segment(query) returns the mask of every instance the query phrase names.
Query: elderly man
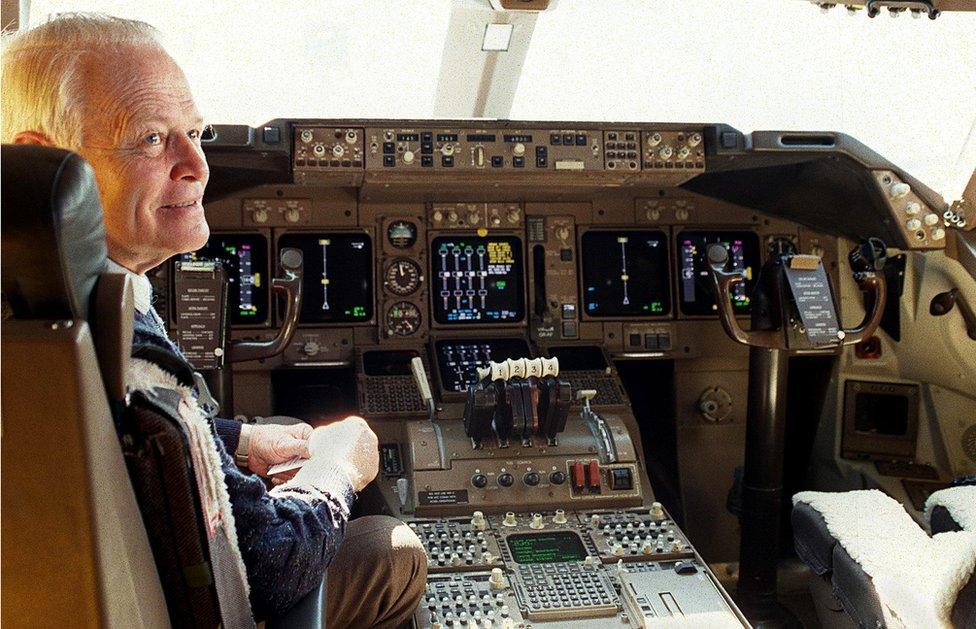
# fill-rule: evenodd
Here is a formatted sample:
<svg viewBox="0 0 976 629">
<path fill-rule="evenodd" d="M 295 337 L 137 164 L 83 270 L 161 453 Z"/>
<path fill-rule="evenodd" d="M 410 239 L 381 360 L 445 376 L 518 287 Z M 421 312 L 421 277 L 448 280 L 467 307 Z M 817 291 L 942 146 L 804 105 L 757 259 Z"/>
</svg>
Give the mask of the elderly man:
<svg viewBox="0 0 976 629">
<path fill-rule="evenodd" d="M 151 289 L 144 273 L 172 256 L 202 248 L 210 235 L 201 200 L 210 174 L 200 143 L 203 125 L 183 73 L 159 43 L 155 30 L 147 24 L 97 15 L 72 15 L 59 18 L 18 36 L 3 50 L 2 142 L 46 144 L 74 150 L 93 166 L 103 207 L 107 245 L 112 269 L 132 274 L 136 291 L 136 340 L 175 350 L 151 304 Z M 228 451 L 255 473 L 266 474 L 269 466 L 309 452 L 310 426 L 246 426 L 230 421 L 216 420 L 217 443 L 251 593 L 252 608 L 257 616 L 284 611 L 316 585 L 327 568 L 329 573 L 327 612 L 330 627 L 397 626 L 409 619 L 425 586 L 426 560 L 418 538 L 396 519 L 372 515 L 346 523 L 355 495 L 378 474 L 377 438 L 362 418 L 350 418 L 318 430 L 311 455 L 317 463 L 269 493 L 260 478 L 240 471 Z"/>
</svg>

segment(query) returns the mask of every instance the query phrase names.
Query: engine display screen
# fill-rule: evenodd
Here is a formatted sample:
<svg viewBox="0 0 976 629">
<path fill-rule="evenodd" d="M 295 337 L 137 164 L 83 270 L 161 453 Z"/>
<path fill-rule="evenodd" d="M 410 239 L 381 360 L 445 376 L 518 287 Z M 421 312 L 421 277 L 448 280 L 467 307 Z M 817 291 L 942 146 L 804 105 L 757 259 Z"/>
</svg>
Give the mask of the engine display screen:
<svg viewBox="0 0 976 629">
<path fill-rule="evenodd" d="M 465 392 L 469 384 L 477 382 L 476 368 L 488 366 L 489 361 L 499 362 L 509 359 L 530 358 L 529 347 L 524 339 L 516 338 L 506 338 L 502 339 L 440 340 L 435 342 L 435 350 L 441 386 L 444 391 Z"/>
<path fill-rule="evenodd" d="M 667 315 L 671 310 L 669 280 L 667 235 L 661 231 L 591 231 L 582 234 L 582 249 L 583 301 L 586 314 L 593 317 L 634 317 Z"/>
<path fill-rule="evenodd" d="M 227 275 L 230 318 L 232 324 L 265 324 L 268 320 L 269 302 L 267 270 L 268 266 L 268 246 L 266 238 L 259 234 L 212 234 L 205 246 L 197 251 L 180 255 L 180 261 L 221 261 Z"/>
<path fill-rule="evenodd" d="M 515 562 L 521 564 L 530 564 L 583 561 L 586 557 L 586 550 L 581 539 L 576 533 L 568 531 L 557 531 L 548 533 L 537 533 L 515 534 L 510 535 L 505 539 Z"/>
<path fill-rule="evenodd" d="M 304 323 L 349 323 L 369 321 L 373 315 L 373 264 L 371 240 L 368 235 L 360 233 L 285 233 L 278 241 L 278 248 L 292 247 L 300 249 L 303 254 L 303 294 L 299 322 Z"/>
<path fill-rule="evenodd" d="M 431 290 L 434 321 L 443 324 L 489 323 L 509 323 L 521 321 L 524 315 L 523 265 L 521 239 L 513 236 L 483 237 L 443 236 L 432 239 L 430 255 L 432 269 Z"/>
<path fill-rule="evenodd" d="M 755 233 L 744 231 L 683 231 L 677 235 L 677 255 L 680 272 L 678 289 L 682 314 L 691 315 L 710 315 L 717 314 L 714 283 L 707 260 L 707 249 L 710 244 L 721 243 L 728 249 L 730 262 L 726 270 L 746 271 L 746 281 L 735 286 L 731 292 L 733 308 L 737 314 L 748 314 L 750 310 L 750 300 L 760 262 L 759 239 Z"/>
</svg>

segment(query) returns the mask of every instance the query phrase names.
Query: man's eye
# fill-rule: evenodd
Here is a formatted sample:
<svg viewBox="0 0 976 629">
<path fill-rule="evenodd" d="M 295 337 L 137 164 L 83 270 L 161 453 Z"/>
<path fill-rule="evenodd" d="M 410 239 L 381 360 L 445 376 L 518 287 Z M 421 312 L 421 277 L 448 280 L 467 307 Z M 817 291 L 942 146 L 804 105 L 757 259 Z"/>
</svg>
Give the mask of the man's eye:
<svg viewBox="0 0 976 629">
<path fill-rule="evenodd" d="M 149 145 L 154 146 L 162 144 L 163 140 L 162 134 L 157 132 L 153 132 L 146 135 L 144 141 Z"/>
</svg>

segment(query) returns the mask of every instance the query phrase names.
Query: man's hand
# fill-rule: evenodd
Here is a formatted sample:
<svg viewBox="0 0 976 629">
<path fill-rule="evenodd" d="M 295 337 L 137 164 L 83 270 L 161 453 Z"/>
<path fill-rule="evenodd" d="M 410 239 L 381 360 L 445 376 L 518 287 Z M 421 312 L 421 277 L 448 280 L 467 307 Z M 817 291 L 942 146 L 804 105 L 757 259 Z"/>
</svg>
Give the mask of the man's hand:
<svg viewBox="0 0 976 629">
<path fill-rule="evenodd" d="M 359 492 L 377 476 L 379 463 L 378 450 L 378 438 L 362 417 L 352 416 L 342 420 L 314 430 L 309 443 L 309 450 L 313 458 L 321 457 L 341 467 L 348 476 L 355 492 Z"/>
<path fill-rule="evenodd" d="M 309 458 L 309 440 L 314 430 L 310 425 L 302 423 L 292 425 L 279 425 L 275 424 L 259 425 L 251 425 L 248 449 L 247 464 L 250 471 L 266 478 L 269 467 L 292 460 L 297 457 Z"/>
</svg>

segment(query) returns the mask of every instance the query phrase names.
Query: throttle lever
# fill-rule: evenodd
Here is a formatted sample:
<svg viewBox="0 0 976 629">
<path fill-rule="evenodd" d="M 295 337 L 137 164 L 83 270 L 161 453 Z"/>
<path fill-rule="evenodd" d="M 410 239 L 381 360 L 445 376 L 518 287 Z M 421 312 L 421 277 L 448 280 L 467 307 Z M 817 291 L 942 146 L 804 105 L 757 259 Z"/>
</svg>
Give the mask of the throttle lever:
<svg viewBox="0 0 976 629">
<path fill-rule="evenodd" d="M 728 295 L 734 286 L 745 281 L 747 274 L 743 271 L 735 271 L 729 272 L 725 270 L 729 257 L 728 251 L 725 246 L 719 243 L 714 243 L 709 246 L 706 252 L 709 266 L 716 284 L 716 300 L 719 310 L 719 319 L 727 335 L 737 342 L 746 345 L 756 345 L 760 344 L 754 333 L 747 332 L 738 324 L 734 310 Z"/>
<path fill-rule="evenodd" d="M 291 247 L 282 249 L 279 258 L 279 276 L 272 280 L 273 290 L 285 296 L 285 308 L 282 325 L 276 337 L 269 341 L 243 341 L 230 345 L 228 353 L 228 361 L 232 363 L 267 358 L 282 353 L 289 345 L 297 328 L 302 298 L 302 282 L 303 258 L 301 250 Z"/>
</svg>

